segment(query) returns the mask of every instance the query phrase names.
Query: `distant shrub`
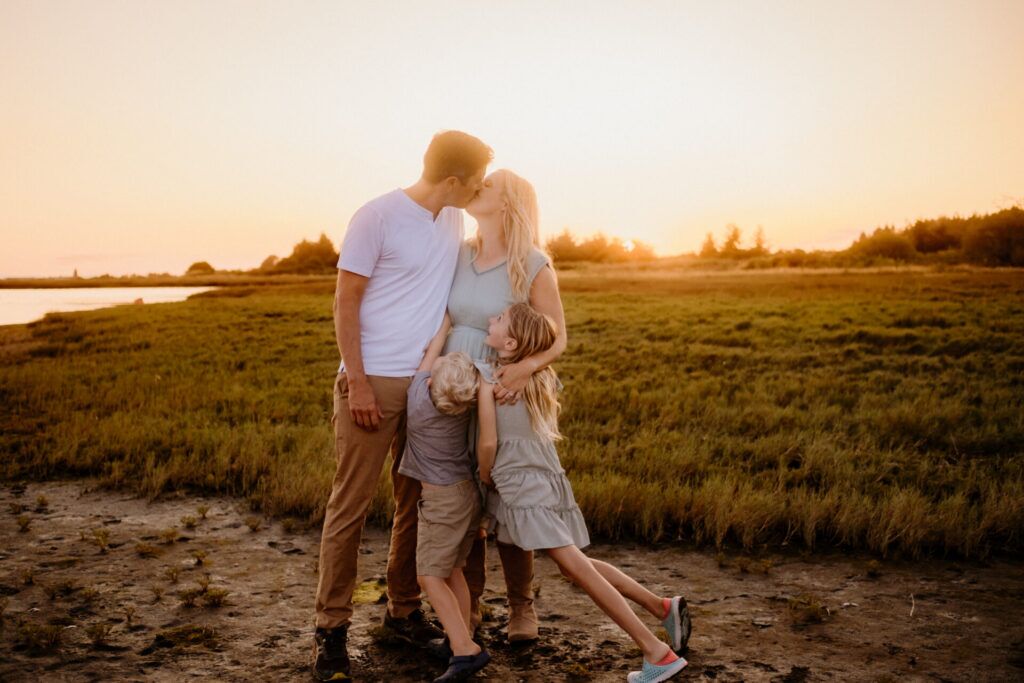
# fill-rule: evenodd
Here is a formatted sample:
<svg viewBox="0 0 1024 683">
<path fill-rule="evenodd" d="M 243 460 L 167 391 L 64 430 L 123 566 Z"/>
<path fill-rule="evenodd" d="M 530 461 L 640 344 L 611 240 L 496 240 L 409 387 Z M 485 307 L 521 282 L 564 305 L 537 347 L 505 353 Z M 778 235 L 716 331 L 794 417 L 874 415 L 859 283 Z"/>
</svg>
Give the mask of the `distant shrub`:
<svg viewBox="0 0 1024 683">
<path fill-rule="evenodd" d="M 290 255 L 277 261 L 270 268 L 270 272 L 277 273 L 302 274 L 332 272 L 336 270 L 339 255 L 330 239 L 323 232 L 316 242 L 304 240 L 295 245 Z M 267 258 L 263 265 L 267 265 L 271 258 Z"/>
<path fill-rule="evenodd" d="M 200 261 L 192 264 L 186 271 L 185 275 L 208 275 L 216 272 L 212 265 L 205 261 Z"/>
</svg>

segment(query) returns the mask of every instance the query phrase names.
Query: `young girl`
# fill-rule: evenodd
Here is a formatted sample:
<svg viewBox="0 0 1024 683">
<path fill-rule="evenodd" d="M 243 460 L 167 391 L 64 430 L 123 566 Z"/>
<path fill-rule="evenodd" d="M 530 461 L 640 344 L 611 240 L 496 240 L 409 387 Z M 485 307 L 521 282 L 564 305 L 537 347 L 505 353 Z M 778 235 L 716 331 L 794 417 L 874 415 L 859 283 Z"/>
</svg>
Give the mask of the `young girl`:
<svg viewBox="0 0 1024 683">
<path fill-rule="evenodd" d="M 526 550 L 546 550 L 563 573 L 590 595 L 596 604 L 635 641 L 644 654 L 642 671 L 629 673 L 629 682 L 652 683 L 669 679 L 688 664 L 673 651 L 683 649 L 689 636 L 690 622 L 685 599 L 658 597 L 608 563 L 588 558 L 580 549 L 590 543 L 585 524 L 553 444 L 560 436 L 558 429 L 557 374 L 549 367 L 535 373 L 525 387 L 524 400 L 512 405 L 496 405 L 493 394 L 493 375 L 480 365 L 483 377 L 478 395 L 478 435 L 477 450 L 480 478 L 485 485 L 496 488 L 498 496 L 488 495 L 488 508 L 496 523 L 497 541 L 514 544 Z M 509 364 L 547 349 L 555 341 L 554 323 L 525 303 L 515 304 L 490 321 L 486 344 L 497 351 L 498 365 Z M 662 620 L 671 641 L 671 648 L 657 638 L 631 610 L 623 595 Z"/>
</svg>

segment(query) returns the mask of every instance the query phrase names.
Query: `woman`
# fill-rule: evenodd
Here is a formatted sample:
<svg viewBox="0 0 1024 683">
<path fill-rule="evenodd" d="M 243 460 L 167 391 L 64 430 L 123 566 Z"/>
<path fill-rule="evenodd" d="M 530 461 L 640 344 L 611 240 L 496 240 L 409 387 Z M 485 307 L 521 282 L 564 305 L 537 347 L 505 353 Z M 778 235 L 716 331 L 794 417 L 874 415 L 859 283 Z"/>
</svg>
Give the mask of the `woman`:
<svg viewBox="0 0 1024 683">
<path fill-rule="evenodd" d="M 563 309 L 554 270 L 540 245 L 538 204 L 533 187 L 527 181 L 508 170 L 498 170 L 486 178 L 482 189 L 465 209 L 479 224 L 477 237 L 462 246 L 448 305 L 452 328 L 443 353 L 463 351 L 476 361 L 490 361 L 493 351 L 485 342 L 490 319 L 514 303 L 527 302 L 536 310 L 551 317 L 557 328 L 556 341 L 549 349 L 502 368 L 496 374 L 495 398 L 500 402 L 516 401 L 533 373 L 549 365 L 565 350 L 567 341 Z M 538 635 L 537 617 L 533 606 L 533 553 L 499 542 L 498 548 L 506 584 L 509 607 L 508 640 L 513 641 L 537 640 Z M 485 585 L 485 540 L 477 539 L 463 572 L 470 589 L 472 618 L 475 627 L 480 623 L 479 600 Z"/>
</svg>

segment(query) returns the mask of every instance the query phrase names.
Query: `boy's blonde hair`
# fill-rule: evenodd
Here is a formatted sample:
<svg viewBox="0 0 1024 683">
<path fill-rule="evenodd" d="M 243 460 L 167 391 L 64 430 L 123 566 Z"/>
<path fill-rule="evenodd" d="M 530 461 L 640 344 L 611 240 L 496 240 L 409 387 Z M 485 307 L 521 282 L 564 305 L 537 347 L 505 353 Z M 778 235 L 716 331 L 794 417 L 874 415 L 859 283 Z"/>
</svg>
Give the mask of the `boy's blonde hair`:
<svg viewBox="0 0 1024 683">
<path fill-rule="evenodd" d="M 453 352 L 438 358 L 434 363 L 431 373 L 430 394 L 437 410 L 445 415 L 459 415 L 469 410 L 476 401 L 480 378 L 472 359 L 464 352 Z"/>
<path fill-rule="evenodd" d="M 498 360 L 501 365 L 516 363 L 530 356 L 546 351 L 556 342 L 557 328 L 552 319 L 524 303 L 515 303 L 508 310 L 508 336 L 518 343 L 511 356 Z M 560 407 L 557 399 L 558 379 L 554 369 L 549 366 L 534 373 L 527 382 L 524 393 L 532 427 L 538 433 L 552 440 L 559 440 L 561 436 L 558 426 Z"/>
</svg>

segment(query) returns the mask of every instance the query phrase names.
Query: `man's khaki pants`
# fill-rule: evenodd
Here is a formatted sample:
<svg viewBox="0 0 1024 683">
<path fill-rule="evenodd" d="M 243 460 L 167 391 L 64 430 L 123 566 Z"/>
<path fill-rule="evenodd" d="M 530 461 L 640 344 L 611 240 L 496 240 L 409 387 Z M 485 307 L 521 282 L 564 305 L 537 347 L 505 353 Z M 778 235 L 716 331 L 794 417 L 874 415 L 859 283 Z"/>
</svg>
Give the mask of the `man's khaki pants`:
<svg viewBox="0 0 1024 683">
<path fill-rule="evenodd" d="M 393 455 L 392 475 L 395 509 L 387 568 L 388 611 L 393 617 L 404 618 L 421 605 L 415 565 L 417 506 L 421 488 L 420 482 L 397 473 L 405 443 L 406 399 L 411 377 L 396 378 L 375 376 L 367 377 L 384 415 L 378 431 L 368 431 L 355 424 L 349 411 L 347 376 L 340 372 L 334 386 L 334 410 L 335 452 L 337 468 L 325 514 L 319 561 L 319 580 L 315 606 L 317 627 L 332 628 L 348 624 L 352 614 L 352 598 L 356 583 L 360 540 L 368 508 L 376 489 L 389 448 Z"/>
</svg>

